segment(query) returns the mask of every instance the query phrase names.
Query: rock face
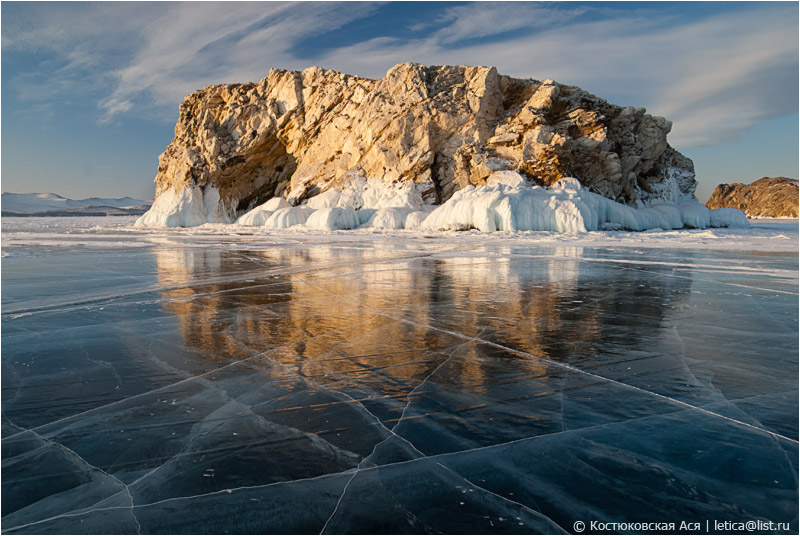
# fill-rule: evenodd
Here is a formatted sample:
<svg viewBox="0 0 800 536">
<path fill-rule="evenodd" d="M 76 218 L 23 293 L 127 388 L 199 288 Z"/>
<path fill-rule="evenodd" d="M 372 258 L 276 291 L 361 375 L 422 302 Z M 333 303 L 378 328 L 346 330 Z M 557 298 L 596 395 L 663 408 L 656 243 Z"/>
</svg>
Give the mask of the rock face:
<svg viewBox="0 0 800 536">
<path fill-rule="evenodd" d="M 666 138 L 672 124 L 664 118 L 648 115 L 643 108 L 617 107 L 577 87 L 554 82 L 517 79 L 498 74 L 494 67 L 434 66 L 406 63 L 392 67 L 382 79 L 365 79 L 315 67 L 300 71 L 273 70 L 259 83 L 208 86 L 188 96 L 182 103 L 173 141 L 159 158 L 155 197 L 171 190 L 173 195 L 185 188 L 215 188 L 225 212 L 232 218 L 280 194 L 294 205 L 356 176 L 388 184 L 413 183 L 426 204 L 442 203 L 467 185 L 484 185 L 494 171 L 515 170 L 537 185 L 548 186 L 565 177 L 576 177 L 584 187 L 618 202 L 640 206 L 660 201 L 671 202 L 693 197 L 696 185 L 692 161 L 670 147 Z"/>
<path fill-rule="evenodd" d="M 764 177 L 748 185 L 738 183 L 718 185 L 706 205 L 709 209 L 724 208 L 734 208 L 742 211 L 749 217 L 782 217 L 797 218 L 799 210 L 798 181 L 783 177 L 770 178 Z"/>
</svg>

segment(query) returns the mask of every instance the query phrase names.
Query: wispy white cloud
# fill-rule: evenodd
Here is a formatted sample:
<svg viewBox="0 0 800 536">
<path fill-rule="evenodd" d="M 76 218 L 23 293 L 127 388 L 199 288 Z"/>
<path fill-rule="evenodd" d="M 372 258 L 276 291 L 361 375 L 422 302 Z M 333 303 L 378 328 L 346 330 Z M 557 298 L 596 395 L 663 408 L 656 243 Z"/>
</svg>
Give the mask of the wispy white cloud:
<svg viewBox="0 0 800 536">
<path fill-rule="evenodd" d="M 488 3 L 475 3 L 448 8 L 437 21 L 445 25 L 431 37 L 440 44 L 446 45 L 468 40 L 501 35 L 511 32 L 560 25 L 587 11 L 585 7 L 570 8 L 549 6 L 537 3 L 515 2 L 490 2 Z"/>
<path fill-rule="evenodd" d="M 67 55 L 75 46 L 94 44 L 99 57 L 106 49 L 116 50 L 145 23 L 158 15 L 159 8 L 154 3 L 108 3 L 21 2 L 3 4 L 2 37 L 2 47 L 29 52 L 47 50 L 60 51 Z"/>
<path fill-rule="evenodd" d="M 99 92 L 100 123 L 111 121 L 120 114 L 131 111 L 164 114 L 166 108 L 174 110 L 185 95 L 208 84 L 262 79 L 270 67 L 302 68 L 308 65 L 288 52 L 299 40 L 335 29 L 372 13 L 381 4 L 363 3 L 194 2 L 116 3 L 52 3 L 3 8 L 3 49 L 49 55 L 48 66 L 41 64 L 19 72 L 11 82 L 21 99 L 34 100 L 90 90 Z"/>
<path fill-rule="evenodd" d="M 591 22 L 571 22 L 506 41 L 458 47 L 447 46 L 452 35 L 464 35 L 464 28 L 472 27 L 482 18 L 486 5 L 474 4 L 475 13 L 467 13 L 473 5 L 463 6 L 464 13 L 447 27 L 426 38 L 409 41 L 394 39 L 375 39 L 328 52 L 322 61 L 327 65 L 354 72 L 375 75 L 394 63 L 402 61 L 416 61 L 429 64 L 470 64 L 495 65 L 503 73 L 522 77 L 549 78 L 579 86 L 619 104 L 647 107 L 653 113 L 667 117 L 675 123 L 669 141 L 679 147 L 686 147 L 726 143 L 757 122 L 797 111 L 798 46 L 797 7 L 791 4 L 774 5 L 751 11 L 722 15 L 691 23 L 653 18 L 647 11 L 615 16 Z"/>
<path fill-rule="evenodd" d="M 317 32 L 328 31 L 369 13 L 376 7 L 367 3 L 353 5 L 344 11 L 336 4 L 232 3 L 191 3 L 171 4 L 165 13 L 141 31 L 143 45 L 131 63 L 115 72 L 117 82 L 111 94 L 100 103 L 105 112 L 104 120 L 108 120 L 130 103 L 146 95 L 157 105 L 173 105 L 188 93 L 207 84 L 234 81 L 260 80 L 271 66 L 295 67 L 299 62 L 287 52 L 299 40 Z"/>
<path fill-rule="evenodd" d="M 431 64 L 494 64 L 501 72 L 522 77 L 549 78 L 577 85 L 619 104 L 642 106 L 675 122 L 670 141 L 679 148 L 726 142 L 756 122 L 797 110 L 797 4 L 767 4 L 691 22 L 678 17 L 668 18 L 654 8 L 636 11 L 606 11 L 602 7 L 529 3 L 475 3 L 444 7 L 440 16 L 408 25 L 414 32 L 429 30 L 425 37 L 408 40 L 380 37 L 322 51 L 311 57 L 300 58 L 292 51 L 301 43 L 374 14 L 379 3 L 265 3 L 153 3 L 91 3 L 3 4 L 3 50 L 51 53 L 52 65 L 19 72 L 14 79 L 3 78 L 31 101 L 42 101 L 52 94 L 72 95 L 91 90 L 99 102 L 101 121 L 111 121 L 126 114 L 151 114 L 171 123 L 179 101 L 189 92 L 212 83 L 260 80 L 270 67 L 301 68 L 314 64 L 367 76 L 381 76 L 390 66 L 407 60 Z"/>
<path fill-rule="evenodd" d="M 41 109 L 47 109 L 51 117 L 55 103 L 82 99 L 109 91 L 113 80 L 109 74 L 117 65 L 130 61 L 132 55 L 130 43 L 136 43 L 138 30 L 159 15 L 153 4 L 101 3 L 3 3 L 2 44 L 5 57 L 12 58 L 16 52 L 29 58 L 25 64 L 15 65 L 12 76 L 8 76 L 7 62 L 3 67 L 3 81 L 15 90 L 17 101 L 30 103 L 24 113 L 33 113 Z M 44 103 L 50 106 L 44 107 L 33 103 Z"/>
</svg>

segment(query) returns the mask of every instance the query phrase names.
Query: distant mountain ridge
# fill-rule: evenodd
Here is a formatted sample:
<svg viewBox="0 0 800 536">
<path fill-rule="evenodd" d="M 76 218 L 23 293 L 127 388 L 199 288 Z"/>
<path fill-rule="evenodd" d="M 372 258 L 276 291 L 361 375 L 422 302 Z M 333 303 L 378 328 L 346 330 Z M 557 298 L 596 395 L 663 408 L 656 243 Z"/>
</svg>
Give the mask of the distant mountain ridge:
<svg viewBox="0 0 800 536">
<path fill-rule="evenodd" d="M 152 202 L 129 197 L 117 198 L 103 198 L 93 197 L 79 200 L 75 200 L 51 193 L 27 193 L 23 194 L 11 193 L 3 193 L 0 205 L 3 215 L 29 215 L 36 214 L 58 216 L 80 215 L 125 214 L 133 215 L 142 213 L 149 209 Z"/>
</svg>

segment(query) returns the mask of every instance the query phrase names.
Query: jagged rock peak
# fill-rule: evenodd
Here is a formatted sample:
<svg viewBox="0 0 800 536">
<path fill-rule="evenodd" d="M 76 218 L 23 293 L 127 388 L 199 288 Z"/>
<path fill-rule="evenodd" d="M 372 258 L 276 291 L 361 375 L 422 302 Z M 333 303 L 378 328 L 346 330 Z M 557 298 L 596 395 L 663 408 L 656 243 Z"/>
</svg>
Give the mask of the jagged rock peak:
<svg viewBox="0 0 800 536">
<path fill-rule="evenodd" d="M 575 177 L 585 187 L 608 198 L 632 205 L 694 197 L 695 185 L 693 163 L 666 143 L 672 122 L 647 114 L 643 108 L 616 106 L 581 89 L 549 80 L 519 79 L 499 74 L 493 66 L 428 66 L 404 62 L 391 68 L 382 79 L 369 79 L 315 67 L 299 71 L 272 69 L 261 82 L 208 86 L 187 96 L 181 105 L 174 139 L 159 159 L 156 195 L 213 186 L 225 211 L 234 216 L 281 194 L 294 204 L 335 187 L 354 174 L 376 182 L 413 184 L 426 204 L 442 203 L 467 185 L 482 185 L 494 171 L 515 170 L 538 185 L 548 186 L 565 177 Z"/>
<path fill-rule="evenodd" d="M 782 177 L 764 177 L 747 185 L 741 183 L 725 184 L 718 185 L 706 205 L 708 209 L 727 208 L 734 208 L 742 211 L 749 217 L 780 217 L 797 218 L 799 210 L 798 180 Z"/>
</svg>

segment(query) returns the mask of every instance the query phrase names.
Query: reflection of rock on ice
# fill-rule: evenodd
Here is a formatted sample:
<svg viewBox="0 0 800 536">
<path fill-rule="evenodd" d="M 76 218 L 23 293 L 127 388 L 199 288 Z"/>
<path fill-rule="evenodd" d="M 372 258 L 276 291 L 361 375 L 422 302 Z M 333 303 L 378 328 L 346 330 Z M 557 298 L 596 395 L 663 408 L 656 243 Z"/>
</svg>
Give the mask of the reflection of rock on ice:
<svg viewBox="0 0 800 536">
<path fill-rule="evenodd" d="M 188 248 L 184 247 L 179 249 L 156 249 L 157 276 L 159 284 L 163 286 L 162 292 L 163 300 L 162 307 L 166 312 L 176 315 L 179 322 L 183 339 L 186 346 L 204 350 L 212 360 L 219 354 L 234 355 L 237 344 L 224 331 L 226 325 L 219 320 L 219 304 L 221 297 L 212 292 L 221 288 L 221 285 L 209 285 L 202 280 L 204 275 L 215 277 L 225 272 L 220 251 L 216 249 Z M 201 299 L 197 294 L 205 294 Z"/>
<path fill-rule="evenodd" d="M 453 257 L 442 259 L 441 264 L 442 271 L 448 275 L 453 281 L 472 290 L 495 288 L 499 291 L 509 290 L 513 292 L 514 288 L 518 286 L 518 273 L 511 271 L 511 260 L 507 257 L 489 257 L 483 256 L 471 257 Z"/>
<path fill-rule="evenodd" d="M 584 259 L 584 247 L 575 247 L 559 246 L 554 249 L 553 253 L 553 257 L 559 260 L 548 260 L 549 276 L 551 283 L 558 282 L 564 289 L 576 289 L 579 277 L 581 264 Z"/>
<path fill-rule="evenodd" d="M 166 286 L 193 283 L 201 273 L 220 274 L 221 257 L 220 250 L 212 249 L 181 247 L 182 248 L 156 248 L 157 277 L 160 284 Z"/>
<path fill-rule="evenodd" d="M 388 428 L 398 424 L 398 433 L 427 435 L 442 430 L 492 429 L 489 419 L 522 419 L 521 425 L 547 421 L 553 414 L 567 417 L 576 400 L 560 395 L 564 370 L 553 361 L 581 367 L 586 363 L 604 363 L 628 352 L 650 359 L 649 353 L 636 350 L 652 343 L 671 350 L 669 354 L 655 356 L 669 368 L 686 367 L 675 340 L 664 340 L 661 324 L 674 304 L 691 288 L 691 278 L 658 277 L 658 272 L 672 272 L 672 265 L 658 262 L 638 270 L 597 257 L 582 247 L 497 247 L 488 252 L 464 252 L 403 256 L 398 247 L 358 243 L 291 245 L 244 252 L 222 250 L 213 255 L 201 249 L 159 252 L 158 263 L 165 295 L 164 309 L 176 315 L 188 354 L 210 366 L 246 359 L 234 372 L 258 384 L 298 382 L 315 391 L 345 392 L 374 409 Z M 450 415 L 428 420 L 426 404 L 449 408 Z M 340 399 L 336 403 L 313 411 L 340 410 Z"/>
<path fill-rule="evenodd" d="M 431 343 L 426 336 L 430 329 L 467 336 L 448 343 L 460 345 L 476 337 L 547 359 L 565 359 L 593 352 L 602 353 L 607 339 L 618 334 L 605 328 L 608 316 L 618 317 L 622 311 L 630 312 L 637 333 L 624 336 L 632 340 L 658 329 L 668 303 L 687 292 L 692 280 L 672 277 L 652 279 L 653 271 L 672 270 L 659 264 L 642 271 L 587 257 L 583 247 L 524 248 L 499 246 L 491 253 L 399 257 L 397 248 L 340 243 L 273 248 L 245 253 L 205 249 L 158 250 L 159 282 L 165 286 L 163 309 L 177 315 L 186 346 L 198 348 L 212 356 L 284 348 L 270 357 L 322 380 L 346 377 L 356 369 L 365 373 L 377 366 L 388 367 L 385 377 L 408 379 L 428 375 L 433 354 L 443 351 L 439 343 Z M 464 368 L 459 374 L 477 389 L 487 371 L 470 369 L 481 350 L 468 343 L 446 369 Z M 528 365 L 547 375 L 547 364 L 535 361 Z M 225 279 L 235 271 L 237 278 Z"/>
</svg>

